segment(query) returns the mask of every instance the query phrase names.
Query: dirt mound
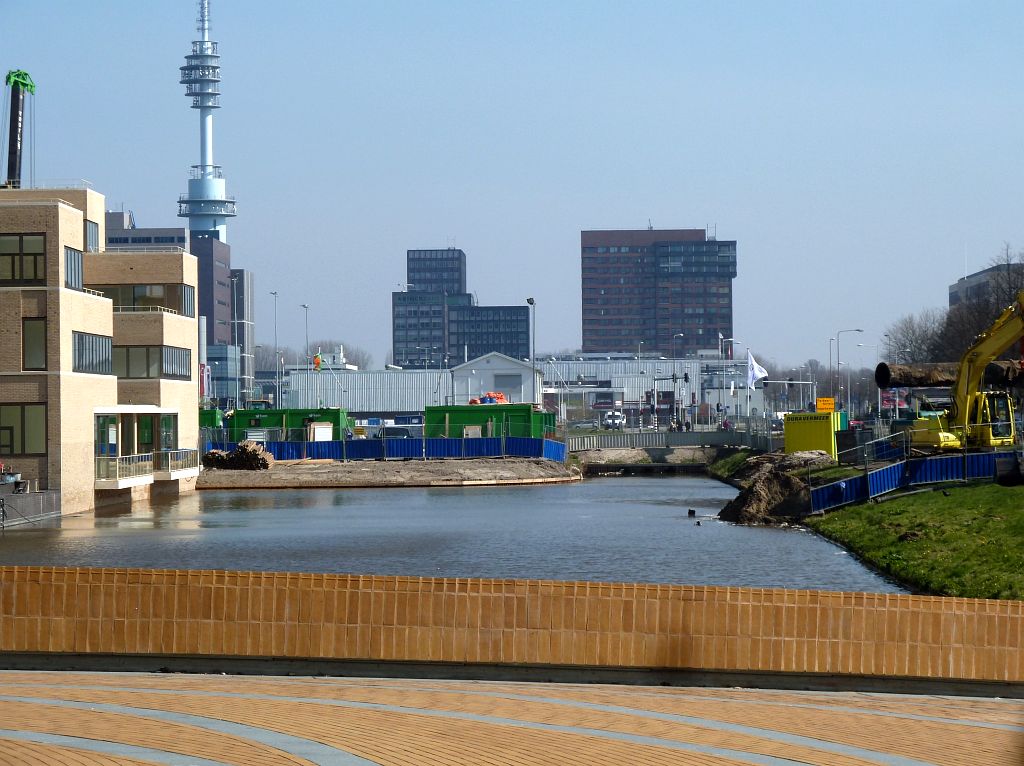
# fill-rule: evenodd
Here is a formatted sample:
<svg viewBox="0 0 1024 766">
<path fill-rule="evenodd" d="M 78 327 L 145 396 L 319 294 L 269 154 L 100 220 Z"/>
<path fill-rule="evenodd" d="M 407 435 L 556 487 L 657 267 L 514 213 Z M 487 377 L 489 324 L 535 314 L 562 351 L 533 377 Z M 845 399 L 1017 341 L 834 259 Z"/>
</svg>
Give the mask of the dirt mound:
<svg viewBox="0 0 1024 766">
<path fill-rule="evenodd" d="M 748 460 L 734 476 L 745 488 L 723 508 L 719 515 L 720 519 L 741 524 L 779 524 L 792 517 L 803 515 L 810 506 L 810 494 L 806 483 L 788 473 L 808 466 L 827 465 L 834 462 L 827 453 L 820 451 L 810 451 L 787 454 L 771 453 L 756 456 Z"/>
</svg>

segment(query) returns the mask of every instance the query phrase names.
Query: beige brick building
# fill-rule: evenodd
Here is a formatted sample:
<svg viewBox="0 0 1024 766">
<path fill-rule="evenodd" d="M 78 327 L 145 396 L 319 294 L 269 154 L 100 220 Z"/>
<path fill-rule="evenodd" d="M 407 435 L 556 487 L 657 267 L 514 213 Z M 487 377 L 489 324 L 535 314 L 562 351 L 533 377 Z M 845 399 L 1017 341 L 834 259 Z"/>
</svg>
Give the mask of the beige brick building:
<svg viewBox="0 0 1024 766">
<path fill-rule="evenodd" d="M 197 259 L 178 247 L 162 247 L 136 251 L 104 251 L 104 197 L 91 189 L 0 189 L 0 359 L 0 459 L 7 473 L 0 490 L 11 491 L 11 473 L 21 473 L 24 507 L 32 506 L 32 494 L 46 498 L 35 505 L 65 514 L 86 511 L 99 505 L 191 490 L 198 472 L 198 349 L 195 292 L 197 281 Z"/>
</svg>

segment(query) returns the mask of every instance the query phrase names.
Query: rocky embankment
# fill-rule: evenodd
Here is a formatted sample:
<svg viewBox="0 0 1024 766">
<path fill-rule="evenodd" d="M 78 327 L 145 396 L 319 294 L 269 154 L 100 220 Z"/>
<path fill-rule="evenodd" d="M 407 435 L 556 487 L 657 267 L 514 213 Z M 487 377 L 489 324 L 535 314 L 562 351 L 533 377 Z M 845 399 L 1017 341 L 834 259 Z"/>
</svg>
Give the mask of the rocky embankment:
<svg viewBox="0 0 1024 766">
<path fill-rule="evenodd" d="M 801 469 L 833 465 L 835 461 L 824 451 L 806 451 L 787 454 L 779 453 L 768 453 L 751 457 L 731 477 L 732 482 L 742 489 L 740 493 L 722 509 L 718 518 L 740 524 L 781 524 L 806 515 L 810 508 L 810 488 L 798 475 Z"/>
<path fill-rule="evenodd" d="M 426 460 L 362 461 L 342 462 L 327 460 L 276 461 L 266 470 L 241 470 L 205 469 L 197 480 L 196 489 L 281 489 L 298 488 L 369 487 L 478 486 L 569 482 L 580 480 L 579 469 L 548 460 L 520 458 L 488 458 L 460 460 Z"/>
</svg>

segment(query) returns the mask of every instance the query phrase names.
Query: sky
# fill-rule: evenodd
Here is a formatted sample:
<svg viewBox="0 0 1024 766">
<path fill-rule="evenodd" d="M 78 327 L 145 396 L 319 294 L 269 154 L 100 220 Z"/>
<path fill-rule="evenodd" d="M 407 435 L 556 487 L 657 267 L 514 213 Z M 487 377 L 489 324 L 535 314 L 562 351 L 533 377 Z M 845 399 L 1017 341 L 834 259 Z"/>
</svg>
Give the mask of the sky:
<svg viewBox="0 0 1024 766">
<path fill-rule="evenodd" d="M 310 338 L 337 338 L 369 350 L 380 368 L 390 345 L 390 293 L 405 281 L 405 250 L 457 246 L 467 253 L 469 287 L 482 304 L 518 304 L 537 299 L 537 354 L 578 347 L 581 341 L 580 230 L 611 228 L 712 228 L 722 240 L 737 240 L 738 276 L 734 283 L 734 336 L 760 360 L 785 365 L 828 359 L 830 338 L 840 329 L 861 328 L 865 333 L 842 335 L 843 357 L 870 366 L 887 325 L 902 316 L 946 304 L 949 283 L 988 264 L 1007 244 L 1024 250 L 1024 217 L 1021 212 L 1024 3 L 1014 2 L 532 2 L 390 2 L 211 0 L 212 38 L 221 44 L 222 108 L 215 113 L 215 154 L 240 211 L 227 227 L 233 265 L 254 272 L 257 343 L 273 345 L 275 289 L 279 344 L 302 347 L 307 302 Z M 179 226 L 176 201 L 198 156 L 198 111 L 190 109 L 178 72 L 195 36 L 195 1 L 57 0 L 24 4 L 1 0 L 0 69 L 26 69 L 35 81 L 34 180 L 88 179 L 114 209 L 131 209 L 139 226 Z"/>
</svg>

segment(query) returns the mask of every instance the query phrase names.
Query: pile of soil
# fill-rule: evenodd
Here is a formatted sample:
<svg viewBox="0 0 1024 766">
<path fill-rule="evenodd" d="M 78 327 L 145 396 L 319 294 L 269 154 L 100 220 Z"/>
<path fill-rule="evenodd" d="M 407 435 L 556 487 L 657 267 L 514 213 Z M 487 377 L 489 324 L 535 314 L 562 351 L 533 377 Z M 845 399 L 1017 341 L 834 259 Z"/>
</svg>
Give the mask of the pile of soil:
<svg viewBox="0 0 1024 766">
<path fill-rule="evenodd" d="M 810 509 L 810 493 L 806 482 L 788 473 L 809 466 L 834 465 L 832 458 L 824 451 L 806 451 L 787 454 L 769 453 L 750 458 L 732 478 L 744 487 L 739 494 L 722 509 L 718 518 L 738 524 L 764 525 L 781 524 L 793 518 L 805 515 Z"/>
</svg>

